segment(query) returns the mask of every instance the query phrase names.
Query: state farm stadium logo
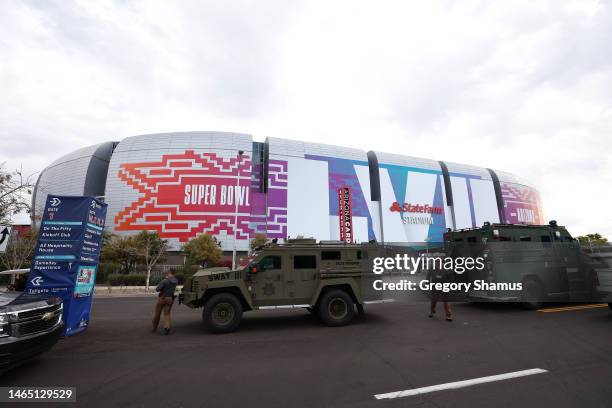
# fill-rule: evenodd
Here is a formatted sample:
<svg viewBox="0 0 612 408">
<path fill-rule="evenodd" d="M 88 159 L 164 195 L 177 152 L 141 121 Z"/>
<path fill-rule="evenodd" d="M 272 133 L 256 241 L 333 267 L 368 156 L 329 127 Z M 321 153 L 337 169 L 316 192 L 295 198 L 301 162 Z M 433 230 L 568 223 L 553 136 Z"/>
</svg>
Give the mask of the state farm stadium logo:
<svg viewBox="0 0 612 408">
<path fill-rule="evenodd" d="M 389 209 L 392 212 L 398 212 L 401 214 L 402 224 L 411 224 L 434 225 L 433 215 L 443 215 L 443 208 L 426 204 L 418 204 L 404 203 L 401 205 L 397 202 L 393 202 Z"/>
<path fill-rule="evenodd" d="M 423 213 L 428 214 L 442 214 L 443 212 L 442 207 L 432 207 L 427 204 L 421 205 L 423 204 L 417 204 L 405 203 L 401 205 L 397 202 L 393 202 L 389 210 L 393 212 Z"/>
<path fill-rule="evenodd" d="M 120 231 L 157 230 L 162 238 L 174 238 L 184 242 L 202 233 L 234 235 L 236 211 L 236 196 L 238 201 L 236 238 L 244 241 L 250 236 L 251 164 L 249 156 L 244 154 L 239 164 L 239 157 L 221 157 L 214 153 L 197 153 L 191 149 L 183 153 L 163 155 L 159 161 L 121 164 L 118 173 L 120 179 L 141 194 L 138 200 L 123 208 L 115 217 L 115 229 Z"/>
</svg>

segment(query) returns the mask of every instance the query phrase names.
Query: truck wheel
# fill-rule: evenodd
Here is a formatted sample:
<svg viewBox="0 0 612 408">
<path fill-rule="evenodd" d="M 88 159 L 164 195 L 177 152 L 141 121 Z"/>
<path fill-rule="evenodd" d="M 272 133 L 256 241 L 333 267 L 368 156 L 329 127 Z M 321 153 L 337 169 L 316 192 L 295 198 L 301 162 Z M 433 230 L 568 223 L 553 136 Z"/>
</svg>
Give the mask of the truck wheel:
<svg viewBox="0 0 612 408">
<path fill-rule="evenodd" d="M 206 303 L 203 312 L 203 320 L 206 326 L 214 333 L 228 333 L 236 330 L 241 322 L 243 310 L 242 305 L 238 298 L 232 294 L 228 293 L 222 293 L 212 296 Z"/>
<path fill-rule="evenodd" d="M 540 284 L 536 281 L 532 280 L 528 280 L 523 283 L 523 289 L 521 295 L 521 304 L 525 309 L 532 310 L 540 309 L 543 305 L 542 298 L 543 300 L 543 291 Z"/>
<path fill-rule="evenodd" d="M 328 326 L 341 326 L 349 324 L 353 319 L 355 312 L 355 307 L 352 298 L 343 290 L 332 290 L 323 294 L 319 303 L 318 310 L 320 319 Z"/>
</svg>

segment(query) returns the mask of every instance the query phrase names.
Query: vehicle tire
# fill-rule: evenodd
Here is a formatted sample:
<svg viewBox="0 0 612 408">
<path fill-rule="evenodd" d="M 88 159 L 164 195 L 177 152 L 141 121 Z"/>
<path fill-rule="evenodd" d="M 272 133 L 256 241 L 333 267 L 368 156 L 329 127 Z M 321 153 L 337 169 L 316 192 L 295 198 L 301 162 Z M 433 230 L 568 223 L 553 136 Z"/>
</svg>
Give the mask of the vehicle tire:
<svg viewBox="0 0 612 408">
<path fill-rule="evenodd" d="M 203 320 L 205 325 L 214 333 L 228 333 L 236 330 L 241 322 L 243 310 L 240 300 L 234 295 L 230 293 L 219 293 L 211 297 L 206 303 L 203 312 Z"/>
<path fill-rule="evenodd" d="M 540 309 L 543 305 L 543 292 L 541 285 L 537 281 L 529 279 L 531 280 L 526 280 L 523 284 L 523 289 L 521 295 L 521 304 L 525 309 L 532 310 Z"/>
<path fill-rule="evenodd" d="M 321 297 L 318 306 L 319 317 L 327 326 L 341 326 L 349 324 L 352 320 L 355 314 L 355 306 L 352 298 L 345 290 L 335 289 L 324 293 Z"/>
</svg>

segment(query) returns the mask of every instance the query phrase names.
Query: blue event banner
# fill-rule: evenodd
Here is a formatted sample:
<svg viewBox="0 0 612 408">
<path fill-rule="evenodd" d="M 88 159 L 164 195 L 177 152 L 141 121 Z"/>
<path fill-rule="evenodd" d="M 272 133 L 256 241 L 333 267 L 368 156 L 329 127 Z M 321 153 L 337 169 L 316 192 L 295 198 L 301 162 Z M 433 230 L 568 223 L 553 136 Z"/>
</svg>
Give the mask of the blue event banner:
<svg viewBox="0 0 612 408">
<path fill-rule="evenodd" d="M 63 317 L 66 335 L 71 335 L 85 330 L 89 323 L 96 272 L 98 266 L 103 234 L 107 205 L 93 197 L 61 196 L 48 195 L 44 210 L 37 243 L 25 293 L 33 295 L 41 294 L 62 297 L 64 304 Z"/>
</svg>

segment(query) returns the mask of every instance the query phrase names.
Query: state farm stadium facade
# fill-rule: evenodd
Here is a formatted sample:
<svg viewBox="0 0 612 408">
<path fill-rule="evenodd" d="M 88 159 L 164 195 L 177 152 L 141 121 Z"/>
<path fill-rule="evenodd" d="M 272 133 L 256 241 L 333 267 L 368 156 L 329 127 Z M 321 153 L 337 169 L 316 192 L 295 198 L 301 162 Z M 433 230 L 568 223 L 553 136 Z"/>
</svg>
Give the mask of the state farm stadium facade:
<svg viewBox="0 0 612 408">
<path fill-rule="evenodd" d="M 108 204 L 107 229 L 119 235 L 136 234 L 142 230 L 157 231 L 177 251 L 186 242 L 202 233 L 208 233 L 217 237 L 227 252 L 235 245 L 239 251 L 247 251 L 250 239 L 257 233 L 266 234 L 269 238 L 314 237 L 320 240 L 373 241 L 399 244 L 443 241 L 444 230 L 480 226 L 484 223 L 541 224 L 544 219 L 538 191 L 516 176 L 496 170 L 402 155 L 275 138 L 259 142 L 246 134 L 218 132 L 183 132 L 135 136 L 83 148 L 59 158 L 42 172 L 37 182 L 33 198 L 34 215 L 41 214 L 47 194 L 99 196 Z M 234 199 L 238 196 L 238 211 Z"/>
</svg>

